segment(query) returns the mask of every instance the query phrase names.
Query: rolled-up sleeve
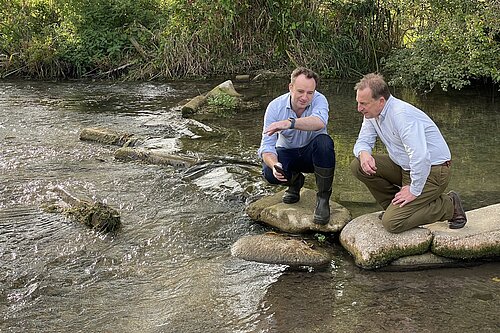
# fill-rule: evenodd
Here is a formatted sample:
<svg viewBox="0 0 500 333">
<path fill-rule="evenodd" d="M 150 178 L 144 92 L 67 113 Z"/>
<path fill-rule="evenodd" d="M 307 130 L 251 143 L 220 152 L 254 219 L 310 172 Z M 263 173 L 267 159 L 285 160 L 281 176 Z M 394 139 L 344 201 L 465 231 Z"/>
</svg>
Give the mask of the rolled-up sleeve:
<svg viewBox="0 0 500 333">
<path fill-rule="evenodd" d="M 311 104 L 312 111 L 311 116 L 315 116 L 319 118 L 324 124 L 326 127 L 328 123 L 329 113 L 329 107 L 328 102 L 325 96 L 324 95 L 317 92 L 315 92 L 315 95 Z"/>
<path fill-rule="evenodd" d="M 262 137 L 260 147 L 258 150 L 258 155 L 261 159 L 263 153 L 272 153 L 277 155 L 276 148 L 276 144 L 278 137 L 278 132 L 270 136 L 264 133 L 265 129 L 271 125 L 274 121 L 280 120 L 276 117 L 278 113 L 275 109 L 275 103 L 270 103 L 267 108 L 265 113 L 262 133 Z"/>
<path fill-rule="evenodd" d="M 257 153 L 261 159 L 263 153 L 272 153 L 277 155 L 276 147 L 289 148 L 296 148 L 305 146 L 316 136 L 323 133 L 327 133 L 327 126 L 329 115 L 329 109 L 328 102 L 325 96 L 319 92 L 315 92 L 314 96 L 310 104 L 302 115 L 302 117 L 307 117 L 314 116 L 320 119 L 326 126 L 316 131 L 284 130 L 270 136 L 263 132 L 273 123 L 293 117 L 296 118 L 296 115 L 291 108 L 290 101 L 290 94 L 288 93 L 281 96 L 270 102 L 265 113 L 264 120 L 261 143 Z"/>
</svg>

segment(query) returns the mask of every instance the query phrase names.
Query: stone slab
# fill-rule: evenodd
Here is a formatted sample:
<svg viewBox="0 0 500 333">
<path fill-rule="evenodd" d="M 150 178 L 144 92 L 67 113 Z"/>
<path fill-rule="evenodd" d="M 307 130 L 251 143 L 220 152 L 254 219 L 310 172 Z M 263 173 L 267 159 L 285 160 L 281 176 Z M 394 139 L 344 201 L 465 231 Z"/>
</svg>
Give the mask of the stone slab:
<svg viewBox="0 0 500 333">
<path fill-rule="evenodd" d="M 436 255 L 429 251 L 423 254 L 402 257 L 390 262 L 388 266 L 385 266 L 379 269 L 385 271 L 408 271 L 429 269 L 438 268 L 463 267 L 466 266 L 474 265 L 477 263 L 471 263 L 465 262 L 461 260 L 449 258 L 444 257 Z"/>
<path fill-rule="evenodd" d="M 326 225 L 320 225 L 313 223 L 313 217 L 316 201 L 316 192 L 310 189 L 302 188 L 300 201 L 293 204 L 286 204 L 281 201 L 285 190 L 278 192 L 273 195 L 262 198 L 252 203 L 247 207 L 246 212 L 251 219 L 265 223 L 282 231 L 291 233 L 320 232 L 331 233 L 340 231 L 351 218 L 350 212 L 344 207 L 336 202 L 330 201 L 330 213 L 331 211 L 330 222 Z"/>
<path fill-rule="evenodd" d="M 431 246 L 431 251 L 436 254 L 444 257 L 469 260 L 467 259 L 489 258 L 500 257 L 500 204 L 496 204 L 466 212 L 468 222 L 462 229 L 449 229 L 447 222 L 438 222 L 424 226 L 433 233 L 434 237 Z"/>
<path fill-rule="evenodd" d="M 374 269 L 382 267 L 399 258 L 407 256 L 422 254 L 428 251 L 432 240 L 432 234 L 428 229 L 422 228 L 415 228 L 399 234 L 394 234 L 385 230 L 378 216 L 380 212 L 376 212 L 357 217 L 348 223 L 342 230 L 340 234 L 340 241 L 342 245 L 353 257 L 357 266 L 367 269 Z"/>
<path fill-rule="evenodd" d="M 241 259 L 271 264 L 280 264 L 292 266 L 307 266 L 316 267 L 328 265 L 332 259 L 331 253 L 311 241 L 307 241 L 299 237 L 271 232 L 260 235 L 245 236 L 236 241 L 231 248 L 232 255 Z"/>
</svg>

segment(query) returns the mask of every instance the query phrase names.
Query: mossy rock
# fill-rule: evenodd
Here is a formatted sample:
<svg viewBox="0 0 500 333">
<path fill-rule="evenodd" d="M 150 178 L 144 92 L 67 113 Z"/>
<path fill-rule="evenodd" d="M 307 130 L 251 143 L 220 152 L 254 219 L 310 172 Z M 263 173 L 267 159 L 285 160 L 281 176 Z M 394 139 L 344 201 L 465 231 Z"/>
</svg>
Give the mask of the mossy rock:
<svg viewBox="0 0 500 333">
<path fill-rule="evenodd" d="M 57 199 L 54 198 L 40 207 L 47 213 L 61 213 L 71 219 L 95 230 L 102 232 L 108 232 L 117 230 L 121 224 L 120 215 L 118 211 L 111 207 L 101 202 L 91 200 L 86 196 L 74 194 L 60 186 L 55 186 L 49 190 L 57 195 Z"/>
<path fill-rule="evenodd" d="M 342 230 L 340 236 L 340 241 L 342 245 L 354 258 L 356 265 L 366 269 L 374 269 L 382 267 L 399 258 L 414 255 L 423 254 L 429 250 L 432 239 L 432 233 L 428 230 L 424 228 L 415 228 L 398 234 L 394 234 L 385 230 L 378 216 L 379 212 L 358 217 L 349 222 Z"/>
<path fill-rule="evenodd" d="M 232 98 L 229 100 L 234 101 L 235 105 L 237 105 L 241 102 L 240 97 L 241 99 L 242 95 L 238 93 L 235 89 L 231 80 L 227 80 L 220 84 L 215 87 L 211 90 L 205 94 L 200 95 L 196 96 L 189 101 L 181 107 L 182 117 L 187 118 L 197 113 L 201 110 L 205 109 L 205 111 L 210 110 L 219 110 L 213 107 L 208 108 L 206 107 L 207 103 L 213 98 L 217 98 L 219 96 L 226 96 Z M 228 112 L 221 112 L 223 114 Z"/>
</svg>

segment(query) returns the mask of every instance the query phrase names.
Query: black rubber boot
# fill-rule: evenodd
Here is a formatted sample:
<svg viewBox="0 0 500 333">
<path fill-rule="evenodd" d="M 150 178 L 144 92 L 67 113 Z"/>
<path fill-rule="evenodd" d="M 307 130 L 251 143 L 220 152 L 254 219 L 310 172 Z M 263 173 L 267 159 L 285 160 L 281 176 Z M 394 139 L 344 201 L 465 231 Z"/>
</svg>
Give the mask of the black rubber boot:
<svg viewBox="0 0 500 333">
<path fill-rule="evenodd" d="M 316 181 L 318 190 L 317 195 L 317 199 L 313 222 L 317 224 L 324 225 L 328 224 L 330 219 L 330 209 L 329 202 L 332 191 L 332 186 L 334 174 L 334 168 L 322 168 L 314 166 Z"/>
<path fill-rule="evenodd" d="M 298 202 L 300 199 L 300 191 L 304 184 L 305 178 L 303 174 L 301 173 L 293 173 L 291 179 L 288 183 L 289 187 L 285 192 L 282 198 L 283 203 L 290 204 Z"/>
</svg>

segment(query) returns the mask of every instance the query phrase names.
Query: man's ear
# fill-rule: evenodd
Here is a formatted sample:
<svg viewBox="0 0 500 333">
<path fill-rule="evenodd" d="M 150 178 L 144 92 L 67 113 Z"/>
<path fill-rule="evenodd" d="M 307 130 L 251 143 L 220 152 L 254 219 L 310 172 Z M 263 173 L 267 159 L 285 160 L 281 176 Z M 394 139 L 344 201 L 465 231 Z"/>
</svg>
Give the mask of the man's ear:
<svg viewBox="0 0 500 333">
<path fill-rule="evenodd" d="M 386 102 L 386 101 L 385 97 L 381 96 L 379 99 L 379 102 L 382 107 L 384 107 Z"/>
<path fill-rule="evenodd" d="M 289 90 L 291 93 L 293 86 L 293 84 L 291 83 L 289 83 Z"/>
</svg>

